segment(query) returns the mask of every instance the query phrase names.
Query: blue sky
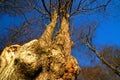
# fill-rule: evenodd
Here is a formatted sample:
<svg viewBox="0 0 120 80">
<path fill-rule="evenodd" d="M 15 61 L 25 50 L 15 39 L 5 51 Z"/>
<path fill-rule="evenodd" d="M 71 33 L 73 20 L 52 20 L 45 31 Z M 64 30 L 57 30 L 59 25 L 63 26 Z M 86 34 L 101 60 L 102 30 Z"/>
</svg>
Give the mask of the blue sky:
<svg viewBox="0 0 120 80">
<path fill-rule="evenodd" d="M 106 21 L 105 19 L 98 19 L 97 23 L 99 23 L 97 25 L 98 27 L 95 33 L 95 38 L 94 36 L 95 40 L 94 38 L 95 41 L 94 42 L 98 44 L 107 45 L 107 44 L 116 45 L 120 46 L 120 16 L 116 17 L 109 17 L 109 19 L 106 18 Z M 82 17 L 78 18 L 78 16 L 74 23 L 76 26 L 81 26 L 81 23 L 83 26 L 85 22 L 86 25 L 87 22 L 91 22 L 92 20 L 89 19 L 85 20 L 80 18 Z M 93 17 L 93 21 L 95 20 Z M 102 20 L 102 22 L 100 21 Z M 82 20 L 84 21 L 81 21 Z"/>
<path fill-rule="evenodd" d="M 106 23 L 102 23 L 99 29 L 97 29 L 96 34 L 95 42 L 99 44 L 108 45 L 115 45 L 120 46 L 120 22 L 119 24 L 120 18 L 117 22 L 117 20 L 108 20 L 110 21 Z"/>
<path fill-rule="evenodd" d="M 76 26 L 78 26 L 86 24 L 88 21 L 88 23 L 94 21 L 96 22 L 98 27 L 95 34 L 95 40 L 94 42 L 98 44 L 107 45 L 107 44 L 110 45 L 108 44 L 112 45 L 116 45 L 120 46 L 120 4 L 119 6 L 120 2 L 120 1 L 116 0 L 114 0 L 107 9 L 106 12 L 102 13 L 95 14 L 91 15 L 85 15 L 75 16 L 75 18 L 73 20 L 73 24 Z M 1 15 L 0 22 L 0 32 L 2 32 L 4 28 L 8 27 L 14 24 L 15 24 L 19 25 L 23 20 L 21 18 L 15 17 L 11 17 L 7 15 L 3 15 L 2 17 Z M 114 3 L 116 4 L 113 4 Z"/>
<path fill-rule="evenodd" d="M 113 3 L 115 4 L 113 4 L 111 3 L 109 8 L 108 6 L 106 13 L 105 11 L 105 16 L 102 17 L 101 22 L 98 26 L 99 26 L 99 27 L 96 32 L 96 41 L 95 42 L 100 44 L 109 45 L 115 45 L 120 46 L 120 1 L 116 0 L 114 0 L 114 2 Z"/>
<path fill-rule="evenodd" d="M 111 3 L 110 4 L 110 5 L 105 12 L 95 14 L 89 15 L 85 15 L 75 16 L 75 18 L 73 20 L 74 25 L 78 27 L 79 26 L 83 26 L 90 23 L 94 23 L 94 22 L 96 23 L 98 28 L 97 29 L 95 33 L 94 42 L 95 44 L 102 45 L 113 45 L 120 46 L 120 1 L 116 0 L 115 0 Z"/>
<path fill-rule="evenodd" d="M 23 20 L 19 17 L 12 17 L 6 14 L 4 15 L 2 15 L 0 19 L 0 34 L 5 31 L 5 29 L 11 26 L 15 25 L 19 25 Z"/>
</svg>

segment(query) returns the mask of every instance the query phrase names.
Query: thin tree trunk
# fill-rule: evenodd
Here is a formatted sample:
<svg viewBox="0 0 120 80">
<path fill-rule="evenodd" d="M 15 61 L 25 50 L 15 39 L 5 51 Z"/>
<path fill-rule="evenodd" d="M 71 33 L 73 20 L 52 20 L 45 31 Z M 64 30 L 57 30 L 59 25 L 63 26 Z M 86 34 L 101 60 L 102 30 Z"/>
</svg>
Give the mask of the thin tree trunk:
<svg viewBox="0 0 120 80">
<path fill-rule="evenodd" d="M 108 66 L 106 67 L 109 67 L 113 72 L 119 76 L 120 76 L 120 70 L 116 70 L 118 69 L 116 67 L 112 65 L 101 56 L 100 53 L 98 53 L 96 49 L 95 50 L 94 46 L 91 46 L 87 41 L 87 44 L 86 44 L 88 48 L 92 50 L 95 54 L 101 61 L 103 63 L 106 65 Z"/>
<path fill-rule="evenodd" d="M 55 39 L 54 44 L 58 45 L 60 47 L 62 47 L 60 48 L 64 51 L 64 55 L 67 55 L 65 56 L 70 55 L 71 51 L 72 43 L 72 39 L 71 41 L 69 27 L 70 27 L 69 22 L 69 17 L 63 16 L 61 20 L 60 28 L 57 34 Z"/>
<path fill-rule="evenodd" d="M 50 22 L 46 27 L 46 29 L 42 35 L 39 40 L 40 44 L 40 46 L 41 48 L 46 47 L 50 47 L 51 43 L 52 43 L 53 33 L 56 27 L 58 15 L 57 16 L 56 9 L 51 17 L 51 21 Z"/>
</svg>

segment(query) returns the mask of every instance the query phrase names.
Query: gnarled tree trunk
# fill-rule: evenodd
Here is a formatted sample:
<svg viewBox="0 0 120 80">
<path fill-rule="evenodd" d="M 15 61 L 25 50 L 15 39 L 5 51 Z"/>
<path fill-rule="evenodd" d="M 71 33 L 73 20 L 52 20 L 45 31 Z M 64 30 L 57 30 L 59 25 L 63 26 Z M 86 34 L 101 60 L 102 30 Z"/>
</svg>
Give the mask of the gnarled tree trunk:
<svg viewBox="0 0 120 80">
<path fill-rule="evenodd" d="M 71 53 L 72 42 L 70 37 L 69 26 L 69 16 L 63 16 L 61 19 L 60 28 L 54 40 L 52 40 L 54 31 L 56 26 L 58 16 L 55 10 L 51 17 L 51 21 L 46 27 L 46 29 L 43 34 L 38 41 L 37 39 L 36 39 L 29 42 L 21 46 L 20 47 L 20 48 L 15 51 L 11 51 L 15 54 L 12 58 L 11 56 L 11 62 L 8 64 L 7 62 L 5 67 L 1 69 L 0 74 L 0 80 L 76 80 L 78 75 L 80 71 L 80 68 L 77 61 L 76 60 L 70 53 Z M 2 67 L 2 61 L 6 59 L 6 57 L 10 57 L 8 56 L 1 57 L 1 65 Z M 3 52 L 2 54 L 7 54 Z"/>
</svg>

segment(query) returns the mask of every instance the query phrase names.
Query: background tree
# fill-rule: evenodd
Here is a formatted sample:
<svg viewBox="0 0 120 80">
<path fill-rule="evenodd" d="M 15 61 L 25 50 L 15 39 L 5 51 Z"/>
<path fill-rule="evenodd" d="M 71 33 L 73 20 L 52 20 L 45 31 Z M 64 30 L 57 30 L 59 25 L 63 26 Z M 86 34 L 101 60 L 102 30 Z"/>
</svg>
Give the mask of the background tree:
<svg viewBox="0 0 120 80">
<path fill-rule="evenodd" d="M 105 55 L 103 56 L 100 54 L 94 46 L 93 41 L 92 43 L 93 39 L 92 41 L 93 38 L 92 38 L 94 34 L 95 29 L 96 31 L 96 25 L 94 28 L 90 26 L 89 27 L 88 29 L 84 28 L 82 28 L 82 30 L 80 34 L 80 39 L 84 45 L 85 44 L 94 54 L 95 52 L 95 54 L 101 61 L 103 63 L 108 67 L 116 74 L 119 76 L 120 76 L 120 70 L 115 66 L 117 65 L 110 64 L 112 63 L 108 61 L 105 57 Z M 108 51 L 111 52 L 111 50 Z M 115 52 L 114 55 L 116 55 Z M 118 54 L 117 57 L 119 56 Z M 104 53 L 104 50 L 103 51 Z M 116 49 L 116 51 L 117 51 L 117 50 Z M 111 54 L 111 56 L 112 56 L 112 55 Z M 109 58 L 108 57 L 108 59 L 109 59 Z"/>
<path fill-rule="evenodd" d="M 87 79 L 92 80 L 96 79 L 101 80 L 110 80 L 108 79 L 113 80 L 119 80 L 119 77 L 114 74 L 113 71 L 109 70 L 108 69 L 108 68 L 102 65 L 99 65 L 99 64 L 95 66 L 89 66 L 83 67 L 78 80 L 82 80 L 80 79 L 85 80 L 89 80 Z"/>
<path fill-rule="evenodd" d="M 91 80 L 95 79 L 104 80 L 108 79 L 109 80 L 109 79 L 114 80 L 119 80 L 119 76 L 114 73 L 110 68 L 107 67 L 109 66 L 107 66 L 101 62 L 97 61 L 99 60 L 95 61 L 97 60 L 95 58 L 91 58 L 92 62 L 90 63 L 94 65 L 90 66 L 84 66 L 83 65 L 82 70 L 79 77 L 80 80 L 82 79 L 83 80 L 87 80 L 87 79 Z M 114 66 L 119 65 L 119 58 L 118 60 L 119 54 L 119 47 L 115 46 L 104 46 L 100 51 L 101 56 L 112 65 Z M 89 54 L 88 55 L 94 54 L 93 53 L 89 51 Z M 117 66 L 118 71 L 119 70 L 119 66 Z M 97 62 L 97 64 L 95 63 Z"/>
</svg>

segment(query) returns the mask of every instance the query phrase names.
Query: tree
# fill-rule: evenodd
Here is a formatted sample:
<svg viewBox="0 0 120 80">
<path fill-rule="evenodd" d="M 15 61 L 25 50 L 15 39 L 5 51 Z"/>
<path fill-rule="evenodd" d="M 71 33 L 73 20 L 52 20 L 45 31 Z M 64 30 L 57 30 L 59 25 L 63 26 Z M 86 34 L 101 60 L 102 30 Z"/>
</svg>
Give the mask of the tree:
<svg viewBox="0 0 120 80">
<path fill-rule="evenodd" d="M 95 80 L 93 79 L 100 80 L 110 80 L 108 79 L 113 80 L 119 80 L 119 77 L 115 75 L 114 76 L 114 72 L 113 74 L 111 70 L 107 70 L 109 69 L 101 64 L 99 65 L 100 64 L 94 66 L 90 67 L 92 66 L 83 67 L 79 77 L 79 80 L 82 80 L 80 79 L 85 80 L 89 80 L 87 79 L 91 80 Z"/>
<path fill-rule="evenodd" d="M 104 80 L 110 80 L 108 79 L 115 80 L 119 80 L 119 76 L 114 73 L 114 71 L 109 68 L 107 67 L 109 66 L 107 66 L 101 62 L 97 63 L 99 64 L 94 64 L 94 62 L 92 66 L 84 66 L 83 65 L 82 70 L 79 77 L 80 80 L 82 79 L 83 80 L 89 80 L 87 79 L 91 80 L 95 79 Z M 103 50 L 100 50 L 100 54 L 105 60 L 109 62 L 110 65 L 116 66 L 119 71 L 119 58 L 120 60 L 119 55 L 119 47 L 113 46 L 105 46 L 101 49 Z M 96 59 L 93 59 L 93 61 L 96 61 Z"/>
<path fill-rule="evenodd" d="M 49 23 L 46 27 L 46 28 L 41 37 L 37 40 L 33 41 L 31 45 L 27 45 L 27 44 L 22 46 L 13 59 L 10 64 L 6 64 L 8 65 L 0 72 L 0 79 L 12 79 L 13 77 L 16 79 L 29 79 L 33 77 L 35 77 L 32 79 L 39 79 L 41 80 L 45 75 L 46 74 L 41 74 L 38 76 L 38 71 L 39 73 L 42 71 L 41 70 L 51 77 L 54 77 L 51 79 L 57 79 L 56 76 L 58 77 L 58 76 L 64 80 L 69 79 L 75 80 L 77 75 L 78 74 L 80 69 L 79 68 L 77 63 L 74 58 L 73 58 L 70 56 L 71 50 L 73 43 L 70 36 L 70 17 L 74 16 L 73 15 L 97 12 L 104 11 L 111 0 L 107 0 L 102 2 L 98 0 L 73 0 L 48 0 L 50 1 L 44 0 L 40 0 L 42 1 L 36 0 L 25 0 L 27 1 L 21 0 L 9 0 L 11 1 L 3 0 L 5 1 L 1 1 L 0 10 L 1 8 L 4 12 L 8 11 L 7 12 L 18 14 L 24 14 L 34 9 L 40 13 L 40 15 L 44 15 L 45 18 L 49 18 Z M 65 60 L 67 61 L 62 64 L 64 64 L 66 68 L 59 69 L 60 67 L 56 61 L 54 64 L 54 58 L 53 61 L 51 62 L 50 63 L 51 57 L 51 55 L 59 61 L 58 57 L 59 58 L 63 58 L 61 62 L 60 62 L 61 64 L 63 60 Z M 60 27 L 55 37 L 53 37 L 53 34 L 57 25 L 57 22 L 59 27 Z M 47 73 L 46 66 L 51 68 L 50 69 L 50 70 L 56 72 L 54 73 L 49 74 L 49 70 Z M 33 52 L 31 51 L 34 51 L 37 53 L 49 53 L 48 55 L 46 54 L 32 54 Z M 29 53 L 21 53 L 22 50 L 27 50 L 31 52 Z M 44 60 L 39 56 L 44 56 L 45 61 L 42 63 L 41 59 Z M 49 79 L 48 75 L 44 80 L 45 80 Z M 32 59 L 30 60 L 29 58 L 31 54 Z M 58 75 L 57 71 L 60 71 L 59 75 Z M 60 56 L 60 55 L 64 56 L 64 58 Z M 48 56 L 49 56 L 46 60 L 46 56 Z M 49 62 L 48 64 L 44 63 L 46 62 Z M 36 47 L 33 48 L 33 46 L 38 46 Z M 10 72 L 11 73 L 6 73 L 6 72 Z M 25 8 L 22 6 L 26 6 Z M 16 72 L 18 69 L 18 73 Z M 29 48 L 27 47 L 30 47 L 30 50 Z M 31 50 L 32 47 L 33 49 Z M 23 69 L 20 68 L 22 67 Z M 16 73 L 16 78 L 15 76 Z"/>
<path fill-rule="evenodd" d="M 100 51 L 101 56 L 105 59 L 118 70 L 120 70 L 120 53 L 119 55 L 120 50 L 119 47 L 115 46 L 105 46 L 101 52 Z"/>
<path fill-rule="evenodd" d="M 92 38 L 94 34 L 94 31 L 96 30 L 96 26 L 92 28 L 90 25 L 89 28 L 86 30 L 85 28 L 82 29 L 81 33 L 80 33 L 80 38 L 83 44 L 85 44 L 101 60 L 102 63 L 104 63 L 107 67 L 109 67 L 114 73 L 117 74 L 118 76 L 120 76 L 120 70 L 118 68 L 119 65 L 118 64 L 115 64 L 115 65 L 111 64 L 111 61 L 107 60 L 107 58 L 105 58 L 107 56 L 104 54 L 104 57 L 103 54 L 101 55 L 94 46 L 93 42 L 92 42 Z M 106 50 L 103 50 L 103 52 L 102 53 L 104 53 L 104 51 L 105 51 L 105 53 L 107 53 L 107 49 L 110 54 L 112 52 L 114 51 L 114 49 L 113 50 L 111 48 L 108 47 L 108 48 L 106 47 L 105 49 L 106 49 Z M 112 56 L 111 59 L 112 59 L 112 57 L 115 57 L 116 56 L 116 58 L 119 56 L 118 53 L 117 54 L 114 53 L 114 56 L 111 55 Z M 116 49 L 116 52 L 119 51 Z M 110 51 L 112 51 L 110 52 Z M 108 56 L 108 55 L 107 55 Z M 117 56 L 116 55 L 117 55 Z M 109 59 L 109 58 L 108 58 Z M 117 66 L 117 67 L 116 67 Z"/>
</svg>

